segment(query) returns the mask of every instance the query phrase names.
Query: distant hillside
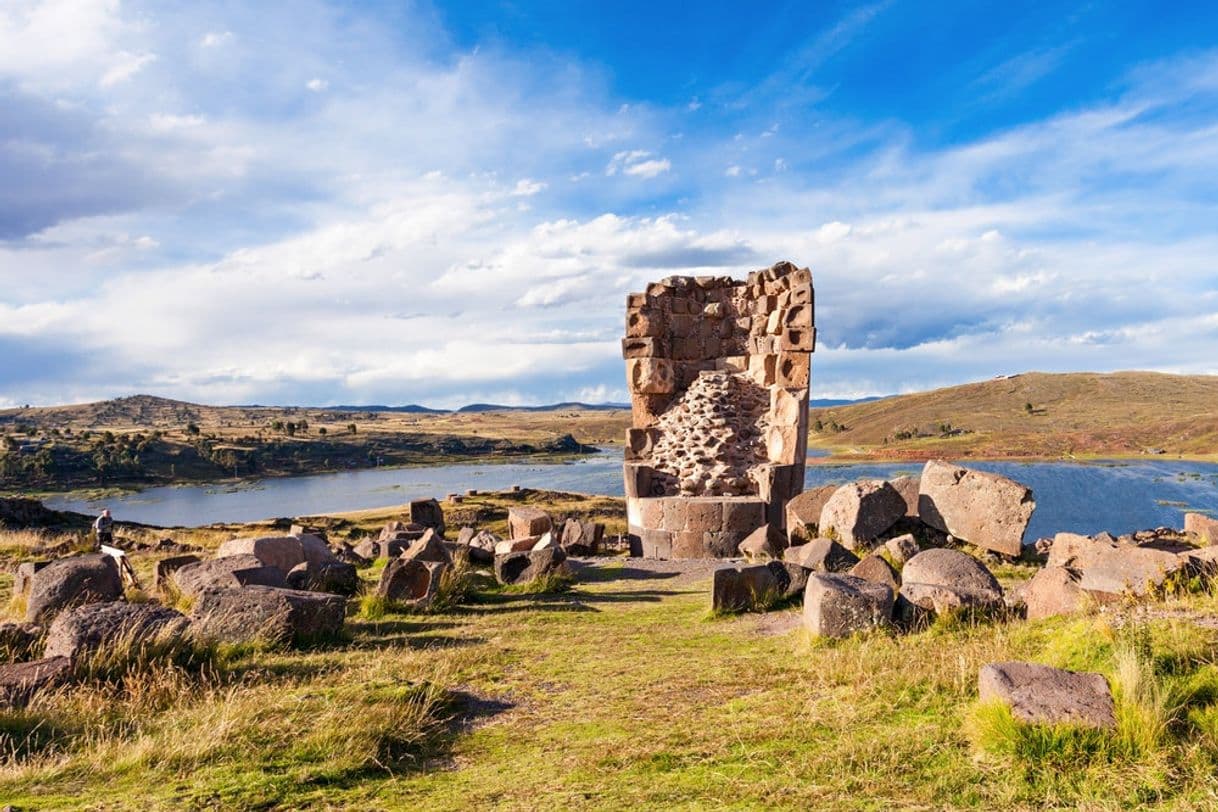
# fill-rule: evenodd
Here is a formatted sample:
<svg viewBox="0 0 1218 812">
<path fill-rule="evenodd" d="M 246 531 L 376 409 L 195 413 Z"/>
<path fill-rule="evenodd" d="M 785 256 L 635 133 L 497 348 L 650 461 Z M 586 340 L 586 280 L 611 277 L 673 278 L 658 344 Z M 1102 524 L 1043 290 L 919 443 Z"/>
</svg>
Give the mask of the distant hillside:
<svg viewBox="0 0 1218 812">
<path fill-rule="evenodd" d="M 1115 454 L 1218 454 L 1218 376 L 1181 376 L 1145 372 L 1045 374 L 1033 372 L 931 391 L 890 397 L 867 403 L 812 409 L 810 443 L 846 456 L 912 458 L 935 456 L 1049 457 Z"/>
<path fill-rule="evenodd" d="M 371 412 L 417 414 L 446 414 L 450 410 L 435 409 L 415 404 L 409 404 L 400 406 L 374 405 L 340 405 L 321 407 L 324 411 L 341 412 Z"/>
<path fill-rule="evenodd" d="M 555 404 L 536 406 L 511 406 L 491 404 L 469 404 L 456 410 L 457 414 L 490 412 L 494 411 L 521 412 L 581 411 L 605 411 L 628 410 L 632 407 L 628 404 L 616 404 L 612 403 L 598 404 L 589 404 L 578 402 L 565 402 Z"/>
</svg>

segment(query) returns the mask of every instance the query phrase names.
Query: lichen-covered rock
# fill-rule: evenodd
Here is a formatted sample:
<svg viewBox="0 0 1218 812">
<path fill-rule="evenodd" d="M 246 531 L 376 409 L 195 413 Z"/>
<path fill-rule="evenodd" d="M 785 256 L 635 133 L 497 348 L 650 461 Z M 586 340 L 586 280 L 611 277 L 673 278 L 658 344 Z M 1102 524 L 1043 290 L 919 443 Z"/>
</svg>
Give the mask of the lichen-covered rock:
<svg viewBox="0 0 1218 812">
<path fill-rule="evenodd" d="M 304 548 L 299 538 L 292 536 L 276 536 L 274 537 L 242 538 L 232 539 L 222 543 L 217 552 L 217 558 L 244 555 L 251 555 L 258 559 L 260 565 L 277 567 L 284 576 L 297 565 L 306 561 Z"/>
<path fill-rule="evenodd" d="M 67 610 L 58 615 L 48 629 L 44 651 L 44 657 L 67 657 L 74 661 L 81 656 L 96 650 L 121 645 L 135 650 L 149 646 L 172 646 L 182 639 L 189 625 L 185 616 L 175 610 L 150 603 L 133 603 L 116 601 L 84 605 Z"/>
<path fill-rule="evenodd" d="M 892 621 L 894 594 L 890 587 L 850 575 L 835 573 L 813 573 L 809 577 L 805 592 L 803 616 L 804 625 L 813 635 L 835 638 L 847 637 L 852 634 L 885 625 Z"/>
<path fill-rule="evenodd" d="M 867 548 L 904 515 L 906 506 L 901 496 L 889 482 L 861 481 L 844 485 L 837 489 L 824 505 L 819 522 L 819 531 L 823 536 L 835 531 L 840 542 L 846 548 L 856 552 Z"/>
<path fill-rule="evenodd" d="M 971 544 L 1012 557 L 1021 555 L 1023 537 L 1035 507 L 1032 492 L 1027 487 L 997 474 L 974 471 L 941 461 L 933 460 L 926 463 L 920 481 L 919 515 L 922 522 Z"/>
<path fill-rule="evenodd" d="M 560 548 L 555 546 L 544 549 L 521 551 L 496 556 L 494 565 L 496 577 L 499 583 L 506 585 L 521 584 L 527 583 L 549 574 L 563 571 L 566 556 Z"/>
<path fill-rule="evenodd" d="M 245 586 L 255 586 L 286 587 L 286 574 L 276 566 L 266 566 L 253 554 L 240 554 L 202 561 L 182 566 L 170 574 L 169 581 L 180 594 L 187 597 L 194 597 L 206 589 L 219 588 L 239 588 Z"/>
<path fill-rule="evenodd" d="M 912 534 L 905 534 L 888 540 L 884 545 L 885 550 L 894 564 L 899 567 L 903 566 L 908 560 L 920 552 L 920 547 Z"/>
<path fill-rule="evenodd" d="M 1111 729 L 1116 727 L 1115 709 L 1111 690 L 1105 678 L 1100 674 L 1073 672 L 1027 662 L 1001 662 L 984 665 L 979 672 L 979 697 L 982 702 L 1001 702 L 1007 705 L 1016 719 L 1029 723 L 1050 724 L 1070 724 L 1092 728 Z"/>
<path fill-rule="evenodd" d="M 71 661 L 66 657 L 47 657 L 43 659 L 27 662 L 0 664 L 0 706 L 21 706 L 27 703 L 37 692 L 55 685 L 65 680 L 71 672 Z"/>
<path fill-rule="evenodd" d="M 31 575 L 26 616 L 27 622 L 46 623 L 63 610 L 78 605 L 116 600 L 123 595 L 122 583 L 115 560 L 107 555 L 99 553 L 78 556 L 57 560 Z"/>
<path fill-rule="evenodd" d="M 235 643 L 256 642 L 278 645 L 300 644 L 335 637 L 343 628 L 347 599 L 336 595 L 264 586 L 246 586 L 239 588 L 207 588 L 198 595 L 190 614 L 194 634 L 199 638 Z"/>
<path fill-rule="evenodd" d="M 1001 587 L 987 568 L 973 557 L 955 550 L 937 548 L 920 552 L 907 562 L 901 572 L 902 586 L 899 594 L 913 606 L 938 613 L 962 608 L 993 609 L 1003 606 L 1003 593 Z"/>
</svg>

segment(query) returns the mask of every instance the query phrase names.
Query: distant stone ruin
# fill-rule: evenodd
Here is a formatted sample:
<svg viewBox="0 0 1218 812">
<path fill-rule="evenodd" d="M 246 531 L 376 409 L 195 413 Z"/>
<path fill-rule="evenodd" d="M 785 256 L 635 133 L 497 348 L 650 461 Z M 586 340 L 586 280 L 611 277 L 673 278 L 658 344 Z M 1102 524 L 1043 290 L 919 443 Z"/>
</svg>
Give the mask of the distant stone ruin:
<svg viewBox="0 0 1218 812">
<path fill-rule="evenodd" d="M 782 261 L 771 268 L 751 273 L 744 282 L 726 277 L 670 277 L 628 297 L 623 351 L 632 403 L 632 426 L 627 433 L 624 472 L 630 538 L 636 553 L 649 558 L 735 557 L 739 543 L 762 524 L 783 527 L 785 502 L 802 491 L 806 457 L 810 357 L 815 345 L 812 272 Z"/>
</svg>

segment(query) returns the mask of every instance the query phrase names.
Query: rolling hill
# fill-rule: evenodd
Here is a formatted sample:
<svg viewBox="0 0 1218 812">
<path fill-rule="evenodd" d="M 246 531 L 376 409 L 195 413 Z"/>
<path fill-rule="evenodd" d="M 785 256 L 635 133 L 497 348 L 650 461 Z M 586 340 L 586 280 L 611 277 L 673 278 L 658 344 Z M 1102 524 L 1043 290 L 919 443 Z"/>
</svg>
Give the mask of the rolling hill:
<svg viewBox="0 0 1218 812">
<path fill-rule="evenodd" d="M 975 457 L 1057 457 L 1146 454 L 1218 455 L 1218 376 L 1184 376 L 1145 372 L 1047 374 L 1032 372 L 990 380 L 838 407 L 812 409 L 810 445 L 834 451 L 835 456 L 880 458 Z"/>
</svg>

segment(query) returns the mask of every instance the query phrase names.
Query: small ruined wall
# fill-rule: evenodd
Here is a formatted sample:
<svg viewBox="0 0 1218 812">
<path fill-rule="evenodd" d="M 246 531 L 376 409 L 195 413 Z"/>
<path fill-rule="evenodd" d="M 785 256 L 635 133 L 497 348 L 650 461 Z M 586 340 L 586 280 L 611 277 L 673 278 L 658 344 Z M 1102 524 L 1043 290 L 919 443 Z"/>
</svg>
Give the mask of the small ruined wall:
<svg viewBox="0 0 1218 812">
<path fill-rule="evenodd" d="M 736 544 L 763 522 L 782 525 L 784 503 L 801 491 L 805 465 L 810 359 L 815 343 L 812 274 L 786 261 L 737 281 L 727 277 L 670 277 L 628 297 L 623 353 L 632 402 L 632 427 L 626 437 L 625 486 L 632 541 L 642 554 L 654 557 L 727 557 L 736 555 Z M 698 499 L 692 526 L 686 517 L 691 499 Z M 709 518 L 716 510 L 722 521 L 713 529 Z M 721 517 L 734 516 L 730 529 Z M 655 508 L 657 502 L 680 507 Z"/>
</svg>

